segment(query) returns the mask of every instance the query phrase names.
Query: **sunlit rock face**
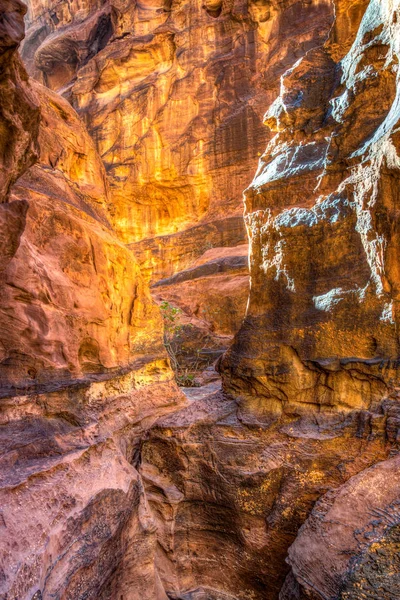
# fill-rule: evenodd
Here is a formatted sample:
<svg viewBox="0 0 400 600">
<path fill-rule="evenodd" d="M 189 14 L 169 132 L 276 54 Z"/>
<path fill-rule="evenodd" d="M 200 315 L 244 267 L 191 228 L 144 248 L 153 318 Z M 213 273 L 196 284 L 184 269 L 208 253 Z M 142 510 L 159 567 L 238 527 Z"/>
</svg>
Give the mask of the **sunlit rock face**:
<svg viewBox="0 0 400 600">
<path fill-rule="evenodd" d="M 29 36 L 23 52 L 32 73 L 52 90 L 29 84 L 20 65 L 15 72 L 15 49 L 21 38 L 21 6 L 8 4 L 5 88 L 30 100 L 13 101 L 13 154 L 4 172 L 5 226 L 0 302 L 1 361 L 0 482 L 0 596 L 6 600 L 278 600 L 352 600 L 356 597 L 398 598 L 399 415 L 396 332 L 398 160 L 398 1 L 338 2 L 322 3 L 164 5 L 31 3 Z M 247 252 L 237 199 L 263 141 L 260 114 L 270 104 L 265 121 L 275 132 L 246 196 L 246 223 L 250 240 L 251 293 L 246 321 L 221 363 L 225 389 L 169 413 L 181 402 L 162 346 L 162 323 L 134 258 L 135 254 L 156 295 L 181 305 L 200 336 L 228 338 L 238 326 L 245 302 Z M 38 162 L 24 173 L 40 143 Z M 31 125 L 24 124 L 26 102 L 30 108 Z M 38 134 L 38 104 L 43 120 Z M 8 159 L 6 142 L 0 163 Z"/>
<path fill-rule="evenodd" d="M 196 260 L 213 248 L 237 247 L 247 242 L 243 218 L 242 192 L 249 184 L 268 137 L 268 131 L 263 125 L 263 114 L 278 92 L 280 75 L 300 57 L 324 41 L 333 22 L 333 7 L 330 1 L 306 3 L 298 0 L 268 3 L 256 1 L 149 0 L 143 3 L 113 1 L 67 2 L 56 3 L 36 0 L 29 3 L 27 38 L 22 53 L 31 74 L 52 89 L 61 93 L 70 101 L 84 120 L 104 163 L 112 195 L 112 223 L 121 240 L 130 244 L 146 277 L 153 283 L 193 267 Z M 220 292 L 235 295 L 233 302 L 243 310 L 229 334 L 231 339 L 244 316 L 243 288 L 232 284 L 230 289 L 222 287 Z M 186 290 L 177 286 L 174 293 L 176 306 L 186 312 Z M 203 281 L 202 299 L 208 307 L 215 303 L 207 281 Z M 221 311 L 220 330 L 231 316 Z M 215 332 L 215 322 L 206 319 L 205 328 Z M 210 351 L 215 343 L 203 340 Z M 221 354 L 227 343 L 217 343 Z M 230 300 L 225 298 L 222 306 L 228 306 Z"/>
<path fill-rule="evenodd" d="M 170 597 L 182 600 L 225 598 L 233 600 L 346 600 L 399 597 L 399 473 L 400 409 L 398 389 L 397 283 L 398 275 L 399 104 L 398 100 L 399 2 L 338 2 L 335 6 L 336 21 L 326 41 L 293 64 L 281 79 L 281 92 L 266 114 L 266 123 L 277 131 L 260 163 L 254 182 L 246 192 L 246 222 L 249 234 L 251 286 L 247 318 L 220 364 L 227 395 L 208 396 L 156 422 L 143 445 L 141 470 L 149 503 L 158 522 L 157 564 Z"/>
<path fill-rule="evenodd" d="M 181 401 L 163 346 L 161 317 L 131 251 L 119 241 L 111 226 L 109 212 L 110 194 L 102 161 L 81 120 L 67 101 L 37 83 L 30 84 L 16 52 L 23 33 L 23 7 L 19 2 L 0 2 L 1 115 L 0 158 L 1 189 L 0 370 L 0 503 L 1 507 L 0 598 L 24 600 L 56 598 L 116 598 L 125 584 L 136 591 L 126 598 L 166 599 L 153 560 L 155 536 L 136 466 L 140 439 L 145 429 L 160 415 Z"/>
<path fill-rule="evenodd" d="M 41 0 L 31 2 L 28 18 L 29 28 L 23 54 L 31 64 L 31 71 L 50 87 L 67 95 L 85 121 L 105 164 L 111 183 L 115 207 L 114 222 L 124 241 L 128 242 L 178 232 L 196 223 L 241 212 L 241 195 L 256 164 L 257 155 L 265 146 L 265 129 L 262 125 L 262 116 L 266 105 L 276 92 L 279 74 L 312 47 L 322 41 L 332 21 L 332 8 L 329 2 L 307 4 L 287 0 L 283 5 L 252 2 L 203 2 L 196 0 L 177 2 L 150 1 L 138 4 L 131 2 L 48 3 Z"/>
<path fill-rule="evenodd" d="M 154 359 L 166 362 L 161 335 L 161 318 L 140 275 L 139 269 L 130 251 L 117 240 L 108 222 L 108 190 L 103 166 L 91 140 L 76 114 L 67 102 L 41 86 L 36 92 L 42 103 L 42 124 L 39 138 L 41 153 L 39 161 L 14 185 L 12 199 L 29 203 L 24 232 L 15 256 L 3 273 L 2 313 L 3 331 L 1 364 L 3 393 L 30 391 L 66 384 L 93 376 L 112 376 L 113 371 L 122 371 L 141 356 L 149 363 Z M 152 334 L 153 325 L 158 334 Z"/>
<path fill-rule="evenodd" d="M 335 24 L 326 43 L 310 51 L 282 76 L 280 94 L 270 107 L 265 117 L 266 124 L 276 132 L 260 162 L 255 178 L 245 195 L 245 216 L 251 244 L 251 289 L 247 317 L 223 366 L 227 389 L 245 398 L 256 394 L 266 412 L 300 412 L 308 409 L 326 411 L 366 408 L 381 400 L 398 379 L 398 307 L 399 238 L 397 213 L 399 181 L 398 135 L 399 107 L 398 57 L 399 53 L 398 2 L 347 3 L 338 1 Z M 349 18 L 353 26 L 348 30 Z"/>
</svg>

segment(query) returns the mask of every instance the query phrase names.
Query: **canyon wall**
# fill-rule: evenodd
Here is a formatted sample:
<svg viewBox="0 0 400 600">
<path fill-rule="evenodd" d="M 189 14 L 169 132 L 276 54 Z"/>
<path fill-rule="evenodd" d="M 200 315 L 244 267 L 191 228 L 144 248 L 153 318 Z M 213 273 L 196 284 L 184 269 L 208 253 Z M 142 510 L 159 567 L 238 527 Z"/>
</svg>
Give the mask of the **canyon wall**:
<svg viewBox="0 0 400 600">
<path fill-rule="evenodd" d="M 398 281 L 399 123 L 399 2 L 345 2 L 335 2 L 335 23 L 323 43 L 292 64 L 282 77 L 280 93 L 265 114 L 265 124 L 275 132 L 261 160 L 254 180 L 245 193 L 245 217 L 250 243 L 250 296 L 245 320 L 220 365 L 225 395 L 216 393 L 156 422 L 143 446 L 142 472 L 150 505 L 158 520 L 157 564 L 168 589 L 186 590 L 171 597 L 182 599 L 324 600 L 391 599 L 399 597 L 399 525 L 400 481 L 398 469 L 400 410 L 398 391 Z"/>
<path fill-rule="evenodd" d="M 209 250 L 215 250 L 212 260 L 223 263 L 224 277 L 211 275 L 215 262 L 195 274 L 191 271 L 191 283 L 161 285 L 154 293 L 181 309 L 185 340 L 176 340 L 183 356 L 197 345 L 210 360 L 227 348 L 244 315 L 248 286 L 244 264 L 240 286 L 236 280 L 236 269 L 224 260 L 226 247 L 230 256 L 242 256 L 241 248 L 247 241 L 242 215 L 242 191 L 250 182 L 268 135 L 263 123 L 265 108 L 277 94 L 280 75 L 297 59 L 324 40 L 332 24 L 333 10 L 329 1 L 305 3 L 299 0 L 280 2 L 206 0 L 123 2 L 113 0 L 51 3 L 45 0 L 29 2 L 27 37 L 22 52 L 31 75 L 68 98 L 85 122 L 105 166 L 112 196 L 111 221 L 121 240 L 130 244 L 146 278 L 155 283 L 195 267 L 197 261 L 207 262 Z M 216 313 L 215 297 L 223 298 Z"/>
<path fill-rule="evenodd" d="M 153 561 L 155 539 L 135 462 L 142 432 L 164 411 L 181 402 L 162 342 L 162 321 L 131 251 L 118 240 L 109 223 L 109 192 L 103 164 L 85 127 L 67 101 L 38 84 L 29 81 L 16 50 L 23 34 L 24 6 L 17 0 L 1 2 L 0 41 L 1 81 L 1 118 L 0 155 L 1 171 L 0 392 L 1 499 L 0 598 L 10 600 L 60 598 L 114 598 L 125 580 L 136 590 L 129 598 L 165 598 Z M 142 563 L 140 571 L 130 572 L 139 559 Z M 124 575 L 118 571 L 123 562 Z"/>
<path fill-rule="evenodd" d="M 399 248 L 397 212 L 399 172 L 398 145 L 398 89 L 397 4 L 392 2 L 370 3 L 344 45 L 339 41 L 348 19 L 347 12 L 339 10 L 327 43 L 311 51 L 282 76 L 280 95 L 266 113 L 266 122 L 276 133 L 262 158 L 254 181 L 245 193 L 245 215 L 251 246 L 251 291 L 246 319 L 225 362 L 229 388 L 245 395 L 254 393 L 266 399 L 265 406 L 277 410 L 302 410 L 303 405 L 314 405 L 317 410 L 340 406 L 345 409 L 366 407 L 383 396 L 398 379 L 397 282 Z"/>
<path fill-rule="evenodd" d="M 15 50 L 23 37 L 23 7 L 18 0 L 1 0 L 3 19 L 0 24 L 2 134 L 0 138 L 2 246 L 0 311 L 1 353 L 1 501 L 0 598 L 24 600 L 352 600 L 356 598 L 390 600 L 399 596 L 399 463 L 400 420 L 397 323 L 399 159 L 399 0 L 347 0 L 300 2 L 110 3 L 32 2 L 29 7 L 29 31 L 21 53 L 34 80 L 29 81 Z M 181 307 L 195 332 L 187 343 L 223 347 L 239 327 L 232 345 L 219 362 L 224 389 L 185 404 L 175 385 L 162 342 L 162 319 L 150 296 L 148 280 L 157 298 Z M 245 224 L 249 241 L 250 293 L 247 303 L 247 246 L 239 199 L 264 148 L 255 178 L 245 192 Z"/>
</svg>

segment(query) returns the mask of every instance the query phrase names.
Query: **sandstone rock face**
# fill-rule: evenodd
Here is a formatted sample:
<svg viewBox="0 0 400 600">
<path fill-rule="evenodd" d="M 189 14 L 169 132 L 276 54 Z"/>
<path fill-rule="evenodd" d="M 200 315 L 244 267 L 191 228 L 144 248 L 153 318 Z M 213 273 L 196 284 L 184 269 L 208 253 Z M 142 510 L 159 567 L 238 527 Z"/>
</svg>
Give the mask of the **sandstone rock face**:
<svg viewBox="0 0 400 600">
<path fill-rule="evenodd" d="M 21 8 L 8 3 L 4 87 L 11 90 L 14 153 L 4 172 L 3 252 L 0 303 L 1 358 L 0 485 L 0 595 L 3 600 L 278 600 L 347 600 L 398 597 L 400 404 L 398 390 L 397 288 L 398 282 L 398 76 L 399 0 L 347 2 L 219 3 L 135 4 L 128 2 L 46 3 L 42 0 L 30 3 L 30 30 L 23 52 L 31 72 L 52 90 L 35 83 L 33 93 L 14 52 L 20 40 Z M 237 199 L 262 142 L 261 110 L 271 104 L 264 121 L 275 131 L 246 195 L 246 226 L 249 234 L 251 287 L 246 319 L 220 364 L 225 389 L 182 406 L 162 343 L 162 321 L 145 281 L 151 279 L 155 296 L 181 307 L 193 339 L 222 347 L 237 328 L 246 305 L 247 252 Z M 40 158 L 9 188 L 33 160 L 37 140 L 38 102 L 41 106 Z M 87 129 L 67 100 L 79 110 Z M 18 93 L 32 100 L 17 102 Z"/>
<path fill-rule="evenodd" d="M 43 103 L 41 132 L 39 138 L 41 149 L 40 161 L 19 180 L 13 191 L 13 199 L 30 202 L 24 232 L 15 256 L 2 275 L 3 357 L 1 365 L 3 392 L 8 394 L 47 389 L 91 378 L 107 378 L 130 367 L 138 358 L 150 364 L 153 359 L 165 363 L 164 368 L 168 372 L 161 336 L 161 318 L 143 282 L 131 252 L 117 240 L 107 221 L 107 207 L 108 193 L 103 166 L 84 127 L 68 103 L 43 88 L 37 91 Z M 151 335 L 152 324 L 159 334 Z"/>
<path fill-rule="evenodd" d="M 0 25 L 0 276 L 18 249 L 21 234 L 24 228 L 27 208 L 26 202 L 8 204 L 9 186 L 34 162 L 37 152 L 37 140 L 39 121 L 39 111 L 38 102 L 28 82 L 28 78 L 19 58 L 15 51 L 24 34 L 23 18 L 27 8 L 20 2 L 12 0 L 3 3 Z"/>
<path fill-rule="evenodd" d="M 171 306 L 179 310 L 176 321 L 176 332 L 172 339 L 179 372 L 186 369 L 193 375 L 211 365 L 229 346 L 235 332 L 239 329 L 246 307 L 248 295 L 248 245 L 242 245 L 232 248 L 214 248 L 209 250 L 189 269 L 181 271 L 169 278 L 162 279 L 152 286 L 153 295 L 160 305 L 162 313 Z"/>
<path fill-rule="evenodd" d="M 262 422 L 251 408 L 216 393 L 160 420 L 150 431 L 143 445 L 141 470 L 149 506 L 158 525 L 156 563 L 169 597 L 183 600 L 212 599 L 262 600 L 335 599 L 374 598 L 373 585 L 366 580 L 370 572 L 386 591 L 382 598 L 397 598 L 398 582 L 398 559 L 398 512 L 399 490 L 398 458 L 385 459 L 398 452 L 399 403 L 397 397 L 376 410 L 363 410 L 326 415 L 313 412 L 298 418 L 284 415 Z M 320 501 L 296 540 L 297 533 L 320 496 L 336 488 Z M 284 559 L 292 542 L 288 557 L 294 571 L 285 578 L 289 568 Z M 357 557 L 353 576 L 346 579 L 349 567 Z M 342 581 L 347 581 L 346 595 L 339 596 Z M 295 595 L 304 584 L 305 595 Z M 362 580 L 364 595 L 357 595 Z"/>
<path fill-rule="evenodd" d="M 277 2 L 200 0 L 124 2 L 118 0 L 50 3 L 45 0 L 29 2 L 28 29 L 23 55 L 31 74 L 51 88 L 65 95 L 83 118 L 105 165 L 113 200 L 112 222 L 123 242 L 131 243 L 145 274 L 154 282 L 191 267 L 210 248 L 233 247 L 247 243 L 242 216 L 242 191 L 249 183 L 267 139 L 267 131 L 262 122 L 263 113 L 278 91 L 279 76 L 298 58 L 325 39 L 333 20 L 331 2 L 306 3 L 296 0 Z M 184 311 L 186 289 L 175 288 L 175 302 Z M 213 297 L 203 292 L 204 304 L 213 305 Z M 243 288 L 233 302 L 243 306 Z M 222 312 L 221 329 L 230 315 Z M 213 330 L 216 323 L 209 321 L 205 328 Z"/>
<path fill-rule="evenodd" d="M 34 70 L 49 87 L 67 94 L 84 119 L 96 143 L 112 184 L 115 202 L 115 223 L 125 242 L 174 233 L 207 217 L 206 221 L 240 212 L 242 191 L 249 181 L 249 174 L 254 168 L 257 155 L 265 145 L 265 130 L 262 126 L 262 115 L 266 104 L 276 91 L 279 74 L 305 52 L 323 40 L 332 22 L 332 10 L 329 2 L 312 5 L 289 0 L 281 7 L 276 4 L 201 2 L 197 0 L 176 3 L 150 2 L 142 4 L 114 2 L 60 3 L 55 7 L 50 3 L 41 0 L 30 3 L 28 34 L 23 53 L 34 62 Z"/>
<path fill-rule="evenodd" d="M 1 2 L 2 120 L 1 152 L 2 196 L 1 213 L 0 348 L 0 423 L 1 501 L 0 598 L 24 600 L 58 598 L 117 598 L 120 591 L 127 598 L 166 599 L 153 560 L 155 538 L 140 478 L 135 467 L 142 432 L 161 414 L 181 401 L 162 342 L 162 320 L 130 250 L 119 241 L 110 224 L 109 211 L 110 195 L 102 161 L 81 120 L 67 101 L 36 83 L 32 90 L 16 52 L 23 30 L 23 10 L 19 3 Z M 20 176 L 33 161 L 39 141 L 40 151 L 37 163 Z M 39 103 L 42 109 L 39 134 Z"/>
<path fill-rule="evenodd" d="M 0 95 L 1 143 L 0 150 L 1 154 L 0 167 L 0 202 L 6 202 L 10 185 L 15 182 L 19 175 L 35 161 L 37 149 L 36 141 L 39 121 L 39 110 L 37 102 L 28 82 L 28 78 L 19 58 L 15 51 L 24 35 L 24 16 L 26 12 L 26 6 L 18 0 L 7 0 L 2 3 L 2 12 L 0 24 Z M 8 211 L 3 217 L 6 222 L 12 213 Z M 17 213 L 22 216 L 22 211 L 15 210 L 15 217 L 18 218 Z"/>
<path fill-rule="evenodd" d="M 383 600 L 397 598 L 400 592 L 399 581 L 399 455 L 375 465 L 352 478 L 340 488 L 325 495 L 317 504 L 289 552 L 289 562 L 292 568 L 279 599 L 322 598 L 349 600 L 356 598 L 369 598 L 378 597 Z M 295 586 L 291 583 L 295 574 Z"/>
<path fill-rule="evenodd" d="M 324 411 L 364 408 L 381 399 L 398 380 L 398 229 L 397 211 L 399 180 L 398 97 L 398 46 L 397 2 L 380 3 L 370 2 L 363 15 L 364 2 L 353 3 L 352 9 L 356 17 L 351 38 L 342 38 L 348 19 L 347 2 L 339 2 L 335 24 L 326 44 L 312 50 L 284 74 L 281 84 L 281 93 L 266 113 L 266 123 L 277 132 L 261 159 L 255 179 L 246 192 L 246 218 L 251 244 L 251 291 L 246 319 L 224 364 L 227 388 L 246 397 L 254 393 L 264 400 L 264 410 L 298 412 L 311 408 Z"/>
<path fill-rule="evenodd" d="M 327 480 L 333 472 L 333 451 L 321 471 L 328 490 L 324 496 L 321 486 L 314 499 L 323 494 L 289 550 L 287 562 L 292 567 L 281 589 L 270 593 L 281 600 L 330 600 L 362 598 L 397 598 L 399 594 L 398 531 L 399 478 L 398 473 L 398 294 L 398 217 L 399 159 L 398 2 L 340 3 L 336 2 L 336 22 L 325 44 L 310 51 L 281 77 L 281 93 L 266 113 L 265 122 L 276 132 L 260 162 L 256 177 L 246 193 L 245 210 L 250 242 L 250 297 L 246 319 L 221 365 L 225 389 L 238 399 L 240 411 L 263 428 L 272 422 L 294 437 L 314 438 L 305 423 L 314 421 L 320 431 L 318 457 L 325 456 L 320 427 L 337 439 L 335 420 L 359 419 L 370 443 L 375 438 L 374 427 L 385 426 L 387 440 L 394 445 L 387 460 L 381 462 L 377 453 L 368 469 L 356 462 L 348 436 L 334 470 L 351 469 L 343 474 L 344 484 Z M 304 511 L 299 524 L 311 508 L 297 483 L 296 499 Z M 281 502 L 288 488 L 287 464 L 275 501 Z M 297 460 L 302 460 L 302 447 L 298 440 L 290 446 Z M 311 490 L 315 482 L 312 465 L 307 466 L 306 482 Z M 268 457 L 275 449 L 270 425 L 266 445 Z"/>
</svg>

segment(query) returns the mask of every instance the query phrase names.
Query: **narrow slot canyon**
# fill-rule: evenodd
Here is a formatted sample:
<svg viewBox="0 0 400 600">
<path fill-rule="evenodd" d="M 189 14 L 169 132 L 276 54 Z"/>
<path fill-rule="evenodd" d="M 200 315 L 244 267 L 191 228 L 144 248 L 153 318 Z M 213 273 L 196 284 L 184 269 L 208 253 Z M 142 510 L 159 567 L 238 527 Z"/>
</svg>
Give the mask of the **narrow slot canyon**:
<svg viewBox="0 0 400 600">
<path fill-rule="evenodd" d="M 0 600 L 400 600 L 400 374 L 397 290 L 400 286 L 400 0 L 28 0 L 0 0 Z"/>
</svg>

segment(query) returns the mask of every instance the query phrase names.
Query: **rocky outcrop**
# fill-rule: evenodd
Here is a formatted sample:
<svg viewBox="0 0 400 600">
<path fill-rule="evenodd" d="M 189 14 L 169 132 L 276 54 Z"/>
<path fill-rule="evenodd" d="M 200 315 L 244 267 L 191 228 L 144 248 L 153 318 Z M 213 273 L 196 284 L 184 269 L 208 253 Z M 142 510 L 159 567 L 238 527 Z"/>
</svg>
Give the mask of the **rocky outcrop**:
<svg viewBox="0 0 400 600">
<path fill-rule="evenodd" d="M 23 33 L 23 9 L 19 2 L 1 3 L 2 82 L 2 126 L 1 147 L 2 199 L 9 202 L 1 204 L 0 357 L 0 420 L 1 504 L 0 598 L 24 600 L 56 598 L 116 598 L 121 593 L 127 598 L 166 599 L 153 560 L 155 538 L 140 477 L 135 467 L 142 434 L 157 417 L 183 401 L 173 379 L 162 340 L 162 321 L 131 251 L 119 241 L 110 224 L 110 194 L 102 162 L 81 120 L 66 100 L 37 84 L 31 86 L 15 51 Z M 41 152 L 35 165 L 29 168 L 39 145 Z M 42 110 L 39 132 L 39 104 Z"/>
<path fill-rule="evenodd" d="M 381 400 L 398 380 L 397 290 L 398 230 L 397 212 L 399 171 L 397 123 L 399 119 L 398 92 L 397 3 L 370 3 L 362 16 L 363 2 L 358 3 L 359 14 L 351 39 L 340 41 L 348 18 L 344 2 L 338 2 L 337 19 L 326 44 L 310 51 L 283 75 L 280 94 L 266 114 L 266 123 L 277 132 L 261 160 L 255 179 L 246 192 L 246 219 L 250 240 L 251 290 L 246 320 L 224 362 L 227 389 L 245 397 L 255 394 L 263 400 L 264 410 L 298 412 L 311 409 L 324 412 L 339 409 L 344 411 L 368 407 Z"/>
<path fill-rule="evenodd" d="M 289 560 L 292 570 L 280 595 L 280 599 L 297 600 L 302 598 L 350 600 L 354 598 L 369 598 L 378 597 L 383 600 L 399 597 L 399 455 L 372 466 L 350 480 L 337 490 L 328 493 L 317 503 L 310 517 L 302 528 L 289 553 Z"/>
<path fill-rule="evenodd" d="M 348 564 L 355 563 L 354 575 L 348 579 L 346 600 L 358 598 L 354 591 L 362 578 L 362 564 L 357 560 L 367 548 L 379 560 L 379 547 L 384 548 L 384 535 L 392 540 L 391 553 L 385 553 L 374 580 L 388 587 L 385 598 L 395 598 L 398 573 L 390 561 L 398 550 L 395 528 L 391 534 L 386 526 L 397 524 L 399 491 L 398 458 L 385 459 L 398 452 L 399 401 L 395 397 L 376 410 L 364 410 L 326 415 L 313 412 L 298 418 L 280 415 L 263 422 L 258 419 L 253 407 L 216 393 L 158 421 L 150 431 L 143 445 L 141 471 L 150 508 L 158 525 L 156 563 L 169 597 L 187 600 L 222 598 L 242 600 L 314 599 L 313 590 L 321 590 L 315 599 L 339 599 L 340 584 L 347 575 Z M 321 495 L 323 497 L 297 538 L 297 533 Z M 296 596 L 292 589 L 299 589 L 298 579 L 305 588 L 305 595 Z M 363 598 L 374 598 L 368 592 L 374 584 L 366 583 Z M 290 566 L 285 561 L 289 547 L 294 542 L 288 553 L 293 575 L 287 575 Z"/>
<path fill-rule="evenodd" d="M 9 188 L 16 180 L 34 161 L 37 153 L 37 140 L 39 121 L 39 110 L 38 103 L 30 86 L 25 71 L 19 58 L 15 51 L 23 36 L 24 30 L 23 20 L 26 9 L 24 5 L 17 1 L 9 1 L 4 3 L 0 25 L 0 276 L 18 249 L 21 234 L 24 228 L 27 208 L 26 201 L 8 204 Z"/>
<path fill-rule="evenodd" d="M 7 0 L 2 5 L 2 12 L 0 24 L 0 117 L 1 121 L 0 162 L 0 203 L 7 201 L 9 188 L 16 180 L 35 160 L 37 152 L 37 140 L 39 120 L 39 109 L 37 101 L 30 87 L 27 76 L 20 59 L 15 51 L 24 36 L 24 16 L 26 12 L 26 6 L 18 0 Z M 8 218 L 3 210 L 4 220 Z M 17 214 L 22 218 L 22 210 Z M 7 215 L 11 214 L 9 206 Z"/>
<path fill-rule="evenodd" d="M 31 2 L 28 17 L 29 27 L 23 53 L 31 73 L 46 85 L 66 96 L 84 120 L 106 167 L 113 198 L 112 224 L 122 240 L 132 245 L 145 274 L 153 283 L 191 267 L 208 249 L 241 245 L 247 242 L 242 217 L 242 191 L 248 185 L 266 141 L 267 131 L 262 123 L 263 112 L 278 92 L 279 76 L 297 59 L 324 40 L 334 19 L 331 2 L 305 3 L 299 0 L 280 2 L 230 2 L 190 0 L 174 3 L 162 1 L 140 3 L 115 1 L 78 3 L 60 2 L 55 5 L 43 0 Z M 185 311 L 186 289 L 176 287 L 174 296 L 178 307 Z M 202 291 L 206 305 L 213 305 L 214 299 Z M 221 312 L 220 330 L 230 316 Z M 241 289 L 235 303 L 243 306 Z M 205 327 L 212 331 L 216 323 L 209 321 Z"/>
<path fill-rule="evenodd" d="M 2 394 L 49 390 L 89 379 L 109 378 L 130 368 L 139 358 L 151 363 L 153 359 L 164 361 L 167 369 L 161 335 L 151 335 L 152 326 L 161 331 L 161 318 L 143 282 L 132 253 L 117 240 L 107 221 L 108 215 L 107 206 L 108 194 L 103 165 L 97 155 L 92 142 L 69 104 L 42 87 L 38 92 L 43 104 L 42 125 L 40 136 L 41 156 L 39 162 L 20 179 L 13 190 L 13 199 L 30 203 L 27 219 L 18 250 L 3 274 L 1 310 L 3 326 Z"/>
<path fill-rule="evenodd" d="M 202 3 L 196 0 L 179 4 L 147 3 L 90 2 L 83 6 L 61 2 L 55 7 L 42 0 L 31 4 L 28 18 L 30 26 L 23 51 L 34 63 L 33 71 L 51 88 L 67 94 L 84 119 L 96 143 L 112 183 L 115 202 L 114 221 L 124 240 L 130 241 L 174 233 L 203 220 L 209 221 L 241 213 L 241 196 L 265 139 L 262 117 L 265 105 L 277 89 L 278 77 L 297 58 L 324 39 L 334 17 L 330 4 L 324 2 L 315 6 L 295 1 L 268 5 L 253 3 Z"/>
<path fill-rule="evenodd" d="M 305 600 L 395 598 L 399 595 L 398 578 L 399 521 L 398 517 L 399 493 L 398 459 L 399 425 L 397 308 L 397 216 L 399 172 L 398 149 L 398 3 L 349 3 L 336 2 L 336 21 L 325 43 L 292 65 L 281 80 L 281 94 L 266 114 L 266 123 L 276 130 L 245 198 L 245 215 L 250 241 L 250 296 L 246 319 L 220 364 L 226 396 L 215 395 L 195 402 L 183 410 L 160 420 L 151 430 L 143 447 L 141 468 L 150 505 L 157 520 L 159 545 L 155 558 L 169 595 L 174 598 L 211 598 Z M 202 271 L 192 268 L 167 280 L 170 286 L 189 281 Z"/>
<path fill-rule="evenodd" d="M 314 499 L 320 498 L 287 553 L 290 571 L 281 589 L 270 596 L 284 600 L 330 600 L 362 598 L 394 598 L 398 596 L 398 505 L 399 501 L 398 460 L 398 322 L 397 297 L 398 219 L 399 151 L 398 2 L 355 2 L 352 6 L 336 1 L 336 21 L 325 44 L 313 50 L 291 67 L 281 79 L 281 92 L 264 117 L 267 125 L 276 132 L 261 160 L 254 181 L 245 194 L 245 215 L 250 241 L 250 296 L 246 319 L 221 364 L 225 389 L 237 398 L 240 413 L 251 416 L 260 428 L 269 427 L 268 456 L 276 449 L 270 423 L 276 423 L 281 432 L 311 440 L 315 435 L 301 423 L 318 423 L 319 459 L 324 455 L 321 426 L 331 439 L 341 437 L 335 425 L 335 434 L 328 423 L 356 418 L 361 426 L 354 437 L 367 436 L 370 444 L 382 426 L 387 430 L 384 436 L 393 446 L 387 460 L 381 462 L 377 453 L 368 469 L 348 453 L 355 440 L 346 432 L 340 462 L 321 467 L 327 491 L 326 495 L 321 486 Z M 298 524 L 312 509 L 296 484 L 296 499 L 304 511 Z M 287 488 L 287 463 L 274 501 L 279 503 Z M 290 446 L 297 460 L 301 460 L 301 446 L 297 440 Z M 341 472 L 345 483 L 329 480 L 333 468 Z M 311 489 L 316 479 L 310 464 L 305 479 Z M 270 522 L 270 508 L 263 513 Z"/>
<path fill-rule="evenodd" d="M 162 308 L 162 313 L 165 314 L 169 307 L 173 307 L 177 310 L 176 327 L 171 340 L 176 356 L 179 371 L 188 370 L 189 374 L 194 375 L 214 363 L 229 346 L 234 334 L 239 328 L 245 311 L 248 295 L 248 245 L 242 245 L 232 248 L 214 248 L 209 250 L 195 262 L 193 267 L 179 272 L 169 278 L 162 279 L 151 288 L 155 298 Z"/>
</svg>

